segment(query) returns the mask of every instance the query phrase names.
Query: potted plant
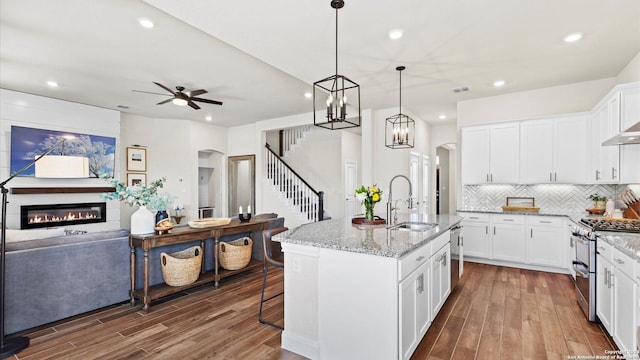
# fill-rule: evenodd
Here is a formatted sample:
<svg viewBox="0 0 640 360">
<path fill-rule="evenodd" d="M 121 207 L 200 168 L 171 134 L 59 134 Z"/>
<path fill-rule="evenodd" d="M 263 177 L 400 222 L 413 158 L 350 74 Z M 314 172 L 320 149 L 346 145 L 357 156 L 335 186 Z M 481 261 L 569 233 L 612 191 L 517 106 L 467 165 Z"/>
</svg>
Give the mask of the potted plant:
<svg viewBox="0 0 640 360">
<path fill-rule="evenodd" d="M 592 200 L 594 203 L 593 209 L 605 209 L 607 197 L 605 196 L 601 196 L 596 193 L 589 196 L 588 199 Z"/>
</svg>

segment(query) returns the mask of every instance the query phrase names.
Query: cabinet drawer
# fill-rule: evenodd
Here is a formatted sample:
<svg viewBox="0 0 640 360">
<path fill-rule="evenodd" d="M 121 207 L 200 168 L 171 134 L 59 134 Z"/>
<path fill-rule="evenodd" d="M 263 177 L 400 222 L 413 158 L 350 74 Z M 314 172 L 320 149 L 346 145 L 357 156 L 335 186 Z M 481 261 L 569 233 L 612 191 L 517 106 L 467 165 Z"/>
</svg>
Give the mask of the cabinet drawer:
<svg viewBox="0 0 640 360">
<path fill-rule="evenodd" d="M 530 225 L 554 226 L 562 226 L 564 220 L 560 217 L 550 217 L 532 216 L 528 216 L 527 219 L 527 223 Z"/>
<path fill-rule="evenodd" d="M 482 213 L 459 213 L 459 216 L 462 216 L 464 221 L 471 222 L 489 222 L 489 220 L 490 214 Z"/>
<path fill-rule="evenodd" d="M 428 260 L 431 255 L 431 245 L 432 244 L 428 243 L 401 258 L 398 263 L 399 268 L 398 269 L 398 280 L 402 280 L 422 264 Z"/>
<path fill-rule="evenodd" d="M 434 239 L 432 239 L 430 243 L 431 247 L 431 251 L 429 255 L 435 254 L 438 251 L 446 244 L 450 242 L 450 230 L 448 230 Z"/>
<path fill-rule="evenodd" d="M 525 216 L 519 215 L 509 215 L 505 214 L 505 215 L 494 214 L 491 218 L 493 223 L 496 224 L 524 224 Z"/>
<path fill-rule="evenodd" d="M 602 256 L 606 259 L 611 262 L 613 261 L 612 251 L 613 249 L 612 245 L 611 245 L 605 241 L 598 238 L 597 241 L 597 246 L 596 250 L 598 254 Z"/>
<path fill-rule="evenodd" d="M 634 270 L 634 265 L 636 261 L 627 255 L 616 248 L 612 248 L 612 257 L 614 266 L 630 277 L 630 278 L 635 279 Z"/>
</svg>

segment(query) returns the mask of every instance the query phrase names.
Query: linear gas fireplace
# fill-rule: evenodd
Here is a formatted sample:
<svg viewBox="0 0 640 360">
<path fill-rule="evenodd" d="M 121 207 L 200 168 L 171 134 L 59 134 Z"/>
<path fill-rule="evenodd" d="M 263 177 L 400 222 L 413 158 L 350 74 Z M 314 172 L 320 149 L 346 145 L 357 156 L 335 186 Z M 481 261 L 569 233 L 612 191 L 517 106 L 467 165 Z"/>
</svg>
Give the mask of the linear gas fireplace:
<svg viewBox="0 0 640 360">
<path fill-rule="evenodd" d="M 63 204 L 35 205 L 29 205 L 21 206 L 21 229 L 28 229 L 59 226 L 106 222 L 106 202 L 98 203 L 85 203 Z"/>
</svg>

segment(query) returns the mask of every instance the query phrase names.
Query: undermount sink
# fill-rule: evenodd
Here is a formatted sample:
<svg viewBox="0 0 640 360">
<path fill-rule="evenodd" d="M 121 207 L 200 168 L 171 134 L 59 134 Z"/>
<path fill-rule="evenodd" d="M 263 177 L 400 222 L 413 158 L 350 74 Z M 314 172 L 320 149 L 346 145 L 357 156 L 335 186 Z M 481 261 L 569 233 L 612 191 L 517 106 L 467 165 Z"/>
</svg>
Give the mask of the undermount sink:
<svg viewBox="0 0 640 360">
<path fill-rule="evenodd" d="M 391 229 L 409 231 L 427 231 L 439 225 L 435 223 L 411 222 L 404 222 L 399 224 L 388 227 Z"/>
</svg>

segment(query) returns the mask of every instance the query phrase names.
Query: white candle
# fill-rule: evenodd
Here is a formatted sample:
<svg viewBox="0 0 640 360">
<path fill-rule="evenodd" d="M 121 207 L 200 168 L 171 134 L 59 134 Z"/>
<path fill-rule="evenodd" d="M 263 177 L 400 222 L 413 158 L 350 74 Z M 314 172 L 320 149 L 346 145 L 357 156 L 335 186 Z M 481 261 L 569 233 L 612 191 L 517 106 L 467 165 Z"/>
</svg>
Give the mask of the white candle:
<svg viewBox="0 0 640 360">
<path fill-rule="evenodd" d="M 239 206 L 239 211 L 238 212 L 239 214 L 243 214 L 243 211 L 242 206 Z"/>
<path fill-rule="evenodd" d="M 248 205 L 248 211 L 247 209 L 248 214 L 251 214 L 251 207 L 252 206 Z"/>
</svg>

